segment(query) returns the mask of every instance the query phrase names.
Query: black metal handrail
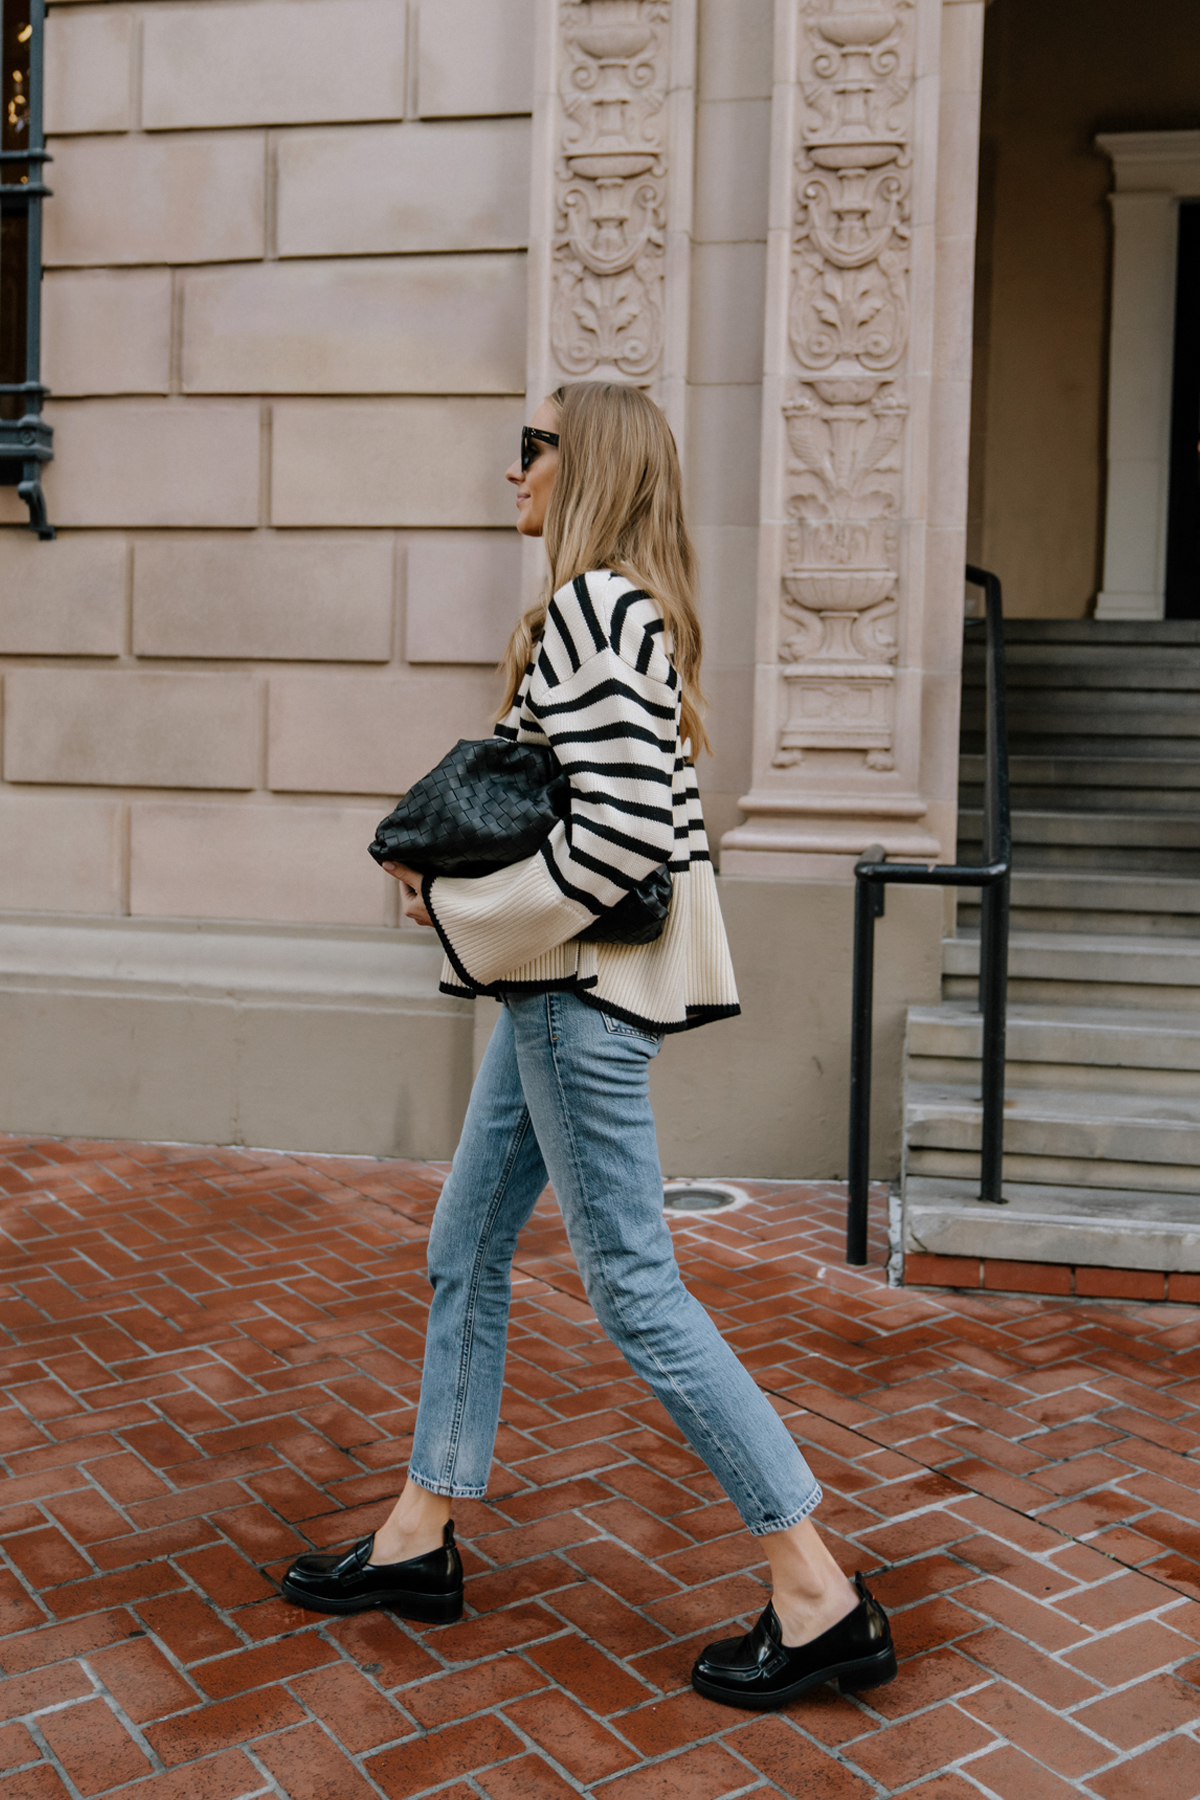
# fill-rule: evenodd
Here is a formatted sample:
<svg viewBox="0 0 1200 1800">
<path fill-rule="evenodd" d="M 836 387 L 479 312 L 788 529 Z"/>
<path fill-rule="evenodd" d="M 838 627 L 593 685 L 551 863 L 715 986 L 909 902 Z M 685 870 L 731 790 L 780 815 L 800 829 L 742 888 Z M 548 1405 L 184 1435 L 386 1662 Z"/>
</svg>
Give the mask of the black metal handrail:
<svg viewBox="0 0 1200 1800">
<path fill-rule="evenodd" d="M 1011 871 L 1011 842 L 1002 589 L 998 576 L 968 564 L 966 581 L 986 591 L 986 747 L 983 831 L 984 863 L 980 866 L 888 863 L 882 846 L 869 847 L 856 867 L 848 1176 L 847 1263 L 860 1266 L 867 1261 L 873 987 L 875 919 L 883 915 L 886 884 L 979 887 L 981 891 L 979 1009 L 982 1016 L 982 1124 L 980 1200 L 1002 1204 L 1003 1117 L 1005 1080 L 1007 974 Z"/>
</svg>

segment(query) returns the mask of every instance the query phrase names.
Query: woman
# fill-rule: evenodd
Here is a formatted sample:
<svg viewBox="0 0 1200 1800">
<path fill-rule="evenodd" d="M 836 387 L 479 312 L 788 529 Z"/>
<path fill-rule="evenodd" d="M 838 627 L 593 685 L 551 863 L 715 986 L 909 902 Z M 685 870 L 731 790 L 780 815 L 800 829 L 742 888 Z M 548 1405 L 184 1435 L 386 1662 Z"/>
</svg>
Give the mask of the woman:
<svg viewBox="0 0 1200 1800">
<path fill-rule="evenodd" d="M 777 1415 L 679 1278 L 665 1217 L 647 1070 L 665 1036 L 739 1011 L 691 759 L 706 744 L 699 686 L 700 632 L 693 604 L 694 554 L 685 526 L 676 445 L 661 410 L 636 388 L 592 381 L 560 390 L 538 409 L 506 478 L 515 486 L 519 532 L 546 540 L 553 595 L 521 620 L 504 661 L 509 686 L 498 735 L 553 748 L 571 783 L 571 810 L 537 855 L 480 879 L 433 877 L 393 864 L 408 919 L 437 928 L 446 953 L 443 992 L 496 995 L 504 1007 L 478 1074 L 452 1170 L 437 1207 L 429 1243 L 430 1307 L 421 1393 L 407 1482 L 383 1527 L 346 1553 L 302 1555 L 285 1576 L 283 1592 L 299 1604 L 340 1613 L 381 1604 L 417 1621 L 449 1621 L 462 1613 L 462 1572 L 450 1519 L 452 1498 L 484 1496 L 499 1417 L 512 1261 L 518 1235 L 549 1177 L 590 1302 L 605 1330 L 727 1491 L 770 1561 L 774 1596 L 751 1634 L 709 1646 L 692 1671 L 699 1692 L 741 1707 L 774 1708 L 833 1676 L 848 1690 L 890 1680 L 896 1668 L 887 1619 L 862 1585 L 845 1578 L 810 1521 L 821 1491 Z M 664 862 L 672 871 L 672 904 L 663 936 L 640 947 L 579 941 L 579 934 Z"/>
</svg>

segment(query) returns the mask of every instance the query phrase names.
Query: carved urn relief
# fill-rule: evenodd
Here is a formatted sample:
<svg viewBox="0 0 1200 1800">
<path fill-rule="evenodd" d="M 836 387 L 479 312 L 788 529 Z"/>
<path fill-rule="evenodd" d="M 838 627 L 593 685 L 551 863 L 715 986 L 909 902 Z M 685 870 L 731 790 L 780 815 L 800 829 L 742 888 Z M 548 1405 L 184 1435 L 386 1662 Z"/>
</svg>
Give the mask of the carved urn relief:
<svg viewBox="0 0 1200 1800">
<path fill-rule="evenodd" d="M 556 172 L 552 344 L 558 365 L 566 374 L 647 381 L 655 375 L 662 357 L 664 317 L 663 294 L 666 219 L 666 141 L 665 106 L 669 58 L 669 0 L 563 0 L 560 11 L 562 128 Z"/>
<path fill-rule="evenodd" d="M 903 441 L 907 407 L 893 374 L 908 346 L 911 45 L 908 40 L 913 0 L 799 0 L 804 28 L 800 85 L 804 104 L 794 163 L 794 207 L 788 325 L 793 374 L 783 411 L 789 452 L 785 474 L 786 538 L 778 654 L 788 702 L 773 765 L 786 769 L 819 750 L 862 751 L 867 768 L 888 771 L 894 766 L 894 683 Z"/>
</svg>

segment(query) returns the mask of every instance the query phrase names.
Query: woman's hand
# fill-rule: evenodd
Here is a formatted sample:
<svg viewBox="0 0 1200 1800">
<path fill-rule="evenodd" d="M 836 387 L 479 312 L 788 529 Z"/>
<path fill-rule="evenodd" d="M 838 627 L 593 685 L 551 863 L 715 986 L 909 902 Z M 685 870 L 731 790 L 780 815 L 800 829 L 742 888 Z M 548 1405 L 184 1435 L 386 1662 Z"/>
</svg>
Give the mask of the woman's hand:
<svg viewBox="0 0 1200 1800">
<path fill-rule="evenodd" d="M 404 916 L 417 925 L 432 927 L 433 923 L 423 902 L 421 892 L 422 875 L 402 864 L 389 862 L 382 864 L 383 870 L 401 883 L 401 908 Z"/>
</svg>

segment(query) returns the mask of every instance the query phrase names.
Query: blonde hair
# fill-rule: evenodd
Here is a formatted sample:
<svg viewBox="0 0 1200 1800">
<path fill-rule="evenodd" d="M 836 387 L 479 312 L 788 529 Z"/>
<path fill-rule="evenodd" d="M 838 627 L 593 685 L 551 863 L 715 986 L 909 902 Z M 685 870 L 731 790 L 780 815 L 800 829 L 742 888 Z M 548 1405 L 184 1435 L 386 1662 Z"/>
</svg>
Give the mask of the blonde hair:
<svg viewBox="0 0 1200 1800">
<path fill-rule="evenodd" d="M 539 602 L 519 622 L 500 665 L 508 689 L 500 718 L 511 708 L 544 626 L 549 595 L 585 571 L 611 569 L 651 595 L 661 605 L 670 653 L 682 687 L 681 737 L 691 741 L 693 755 L 710 748 L 703 720 L 705 701 L 699 682 L 703 638 L 695 609 L 696 557 L 683 514 L 681 472 L 674 438 L 662 410 L 639 389 L 618 383 L 591 381 L 559 388 L 549 399 L 559 412 L 560 461 L 546 516 L 543 538 L 550 563 L 549 587 Z"/>
</svg>

